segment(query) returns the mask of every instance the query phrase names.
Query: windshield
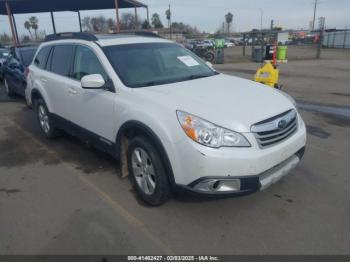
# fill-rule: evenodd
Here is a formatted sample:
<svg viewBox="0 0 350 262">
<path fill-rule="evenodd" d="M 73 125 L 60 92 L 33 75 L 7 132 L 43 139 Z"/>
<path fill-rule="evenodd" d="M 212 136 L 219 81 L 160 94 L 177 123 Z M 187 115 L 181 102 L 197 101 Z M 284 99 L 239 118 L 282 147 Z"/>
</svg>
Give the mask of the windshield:
<svg viewBox="0 0 350 262">
<path fill-rule="evenodd" d="M 21 54 L 23 62 L 24 65 L 27 66 L 31 63 L 36 51 L 37 50 L 33 48 L 31 49 L 25 49 L 21 50 Z"/>
<path fill-rule="evenodd" d="M 145 43 L 141 44 L 133 44 L 110 46 L 104 47 L 103 50 L 120 78 L 125 85 L 129 87 L 141 87 L 165 84 L 196 79 L 205 77 L 209 77 L 217 74 L 199 58 L 191 52 L 177 44 L 171 43 Z"/>
</svg>

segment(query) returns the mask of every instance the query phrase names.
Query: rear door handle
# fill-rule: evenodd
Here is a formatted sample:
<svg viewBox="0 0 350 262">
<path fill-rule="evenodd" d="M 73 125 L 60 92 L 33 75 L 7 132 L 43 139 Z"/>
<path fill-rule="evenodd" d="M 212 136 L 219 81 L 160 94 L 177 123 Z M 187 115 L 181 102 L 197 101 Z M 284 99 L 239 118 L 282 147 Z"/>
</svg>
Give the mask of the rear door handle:
<svg viewBox="0 0 350 262">
<path fill-rule="evenodd" d="M 48 79 L 44 78 L 39 79 L 44 83 L 48 82 L 47 81 L 47 80 Z"/>
</svg>

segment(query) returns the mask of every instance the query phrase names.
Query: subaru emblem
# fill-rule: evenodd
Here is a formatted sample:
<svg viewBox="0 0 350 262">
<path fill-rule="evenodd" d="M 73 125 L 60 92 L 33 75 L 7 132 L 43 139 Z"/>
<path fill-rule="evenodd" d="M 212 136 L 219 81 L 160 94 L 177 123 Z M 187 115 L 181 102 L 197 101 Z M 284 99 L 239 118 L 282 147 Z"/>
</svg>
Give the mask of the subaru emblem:
<svg viewBox="0 0 350 262">
<path fill-rule="evenodd" d="M 287 121 L 285 120 L 280 120 L 278 123 L 278 128 L 280 129 L 284 129 L 287 125 Z"/>
</svg>

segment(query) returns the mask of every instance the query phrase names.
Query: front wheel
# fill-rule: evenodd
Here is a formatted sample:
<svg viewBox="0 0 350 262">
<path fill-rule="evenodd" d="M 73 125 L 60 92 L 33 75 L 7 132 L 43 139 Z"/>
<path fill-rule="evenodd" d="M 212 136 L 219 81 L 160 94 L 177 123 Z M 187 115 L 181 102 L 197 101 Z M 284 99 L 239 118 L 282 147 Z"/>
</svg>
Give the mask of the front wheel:
<svg viewBox="0 0 350 262">
<path fill-rule="evenodd" d="M 160 155 L 151 142 L 146 137 L 140 136 L 132 139 L 129 144 L 128 151 L 128 167 L 131 181 L 139 196 L 148 204 L 154 206 L 158 206 L 164 203 L 169 199 L 171 192 L 166 170 L 163 163 Z"/>
</svg>

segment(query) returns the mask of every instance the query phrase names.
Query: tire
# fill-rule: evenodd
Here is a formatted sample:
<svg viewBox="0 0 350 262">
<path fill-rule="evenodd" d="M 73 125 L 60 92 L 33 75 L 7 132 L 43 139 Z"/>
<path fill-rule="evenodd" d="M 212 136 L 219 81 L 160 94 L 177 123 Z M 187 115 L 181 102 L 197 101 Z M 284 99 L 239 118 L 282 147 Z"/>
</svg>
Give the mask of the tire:
<svg viewBox="0 0 350 262">
<path fill-rule="evenodd" d="M 5 91 L 7 95 L 7 96 L 12 97 L 16 94 L 15 93 L 9 85 L 7 80 L 5 77 L 4 80 Z"/>
<path fill-rule="evenodd" d="M 40 128 L 46 138 L 50 139 L 58 137 L 61 133 L 58 129 L 55 128 L 51 119 L 50 116 L 49 112 L 45 103 L 43 99 L 39 98 L 40 99 L 35 100 L 35 110 Z"/>
<path fill-rule="evenodd" d="M 170 198 L 171 192 L 170 186 L 166 169 L 159 153 L 154 146 L 145 136 L 138 136 L 131 140 L 128 147 L 128 156 L 127 160 L 128 162 L 129 176 L 136 191 L 143 201 L 152 206 L 158 206 L 163 204 Z"/>
<path fill-rule="evenodd" d="M 206 53 L 205 56 L 205 60 L 209 62 L 213 63 L 215 59 L 215 56 L 213 52 L 210 51 Z"/>
</svg>

